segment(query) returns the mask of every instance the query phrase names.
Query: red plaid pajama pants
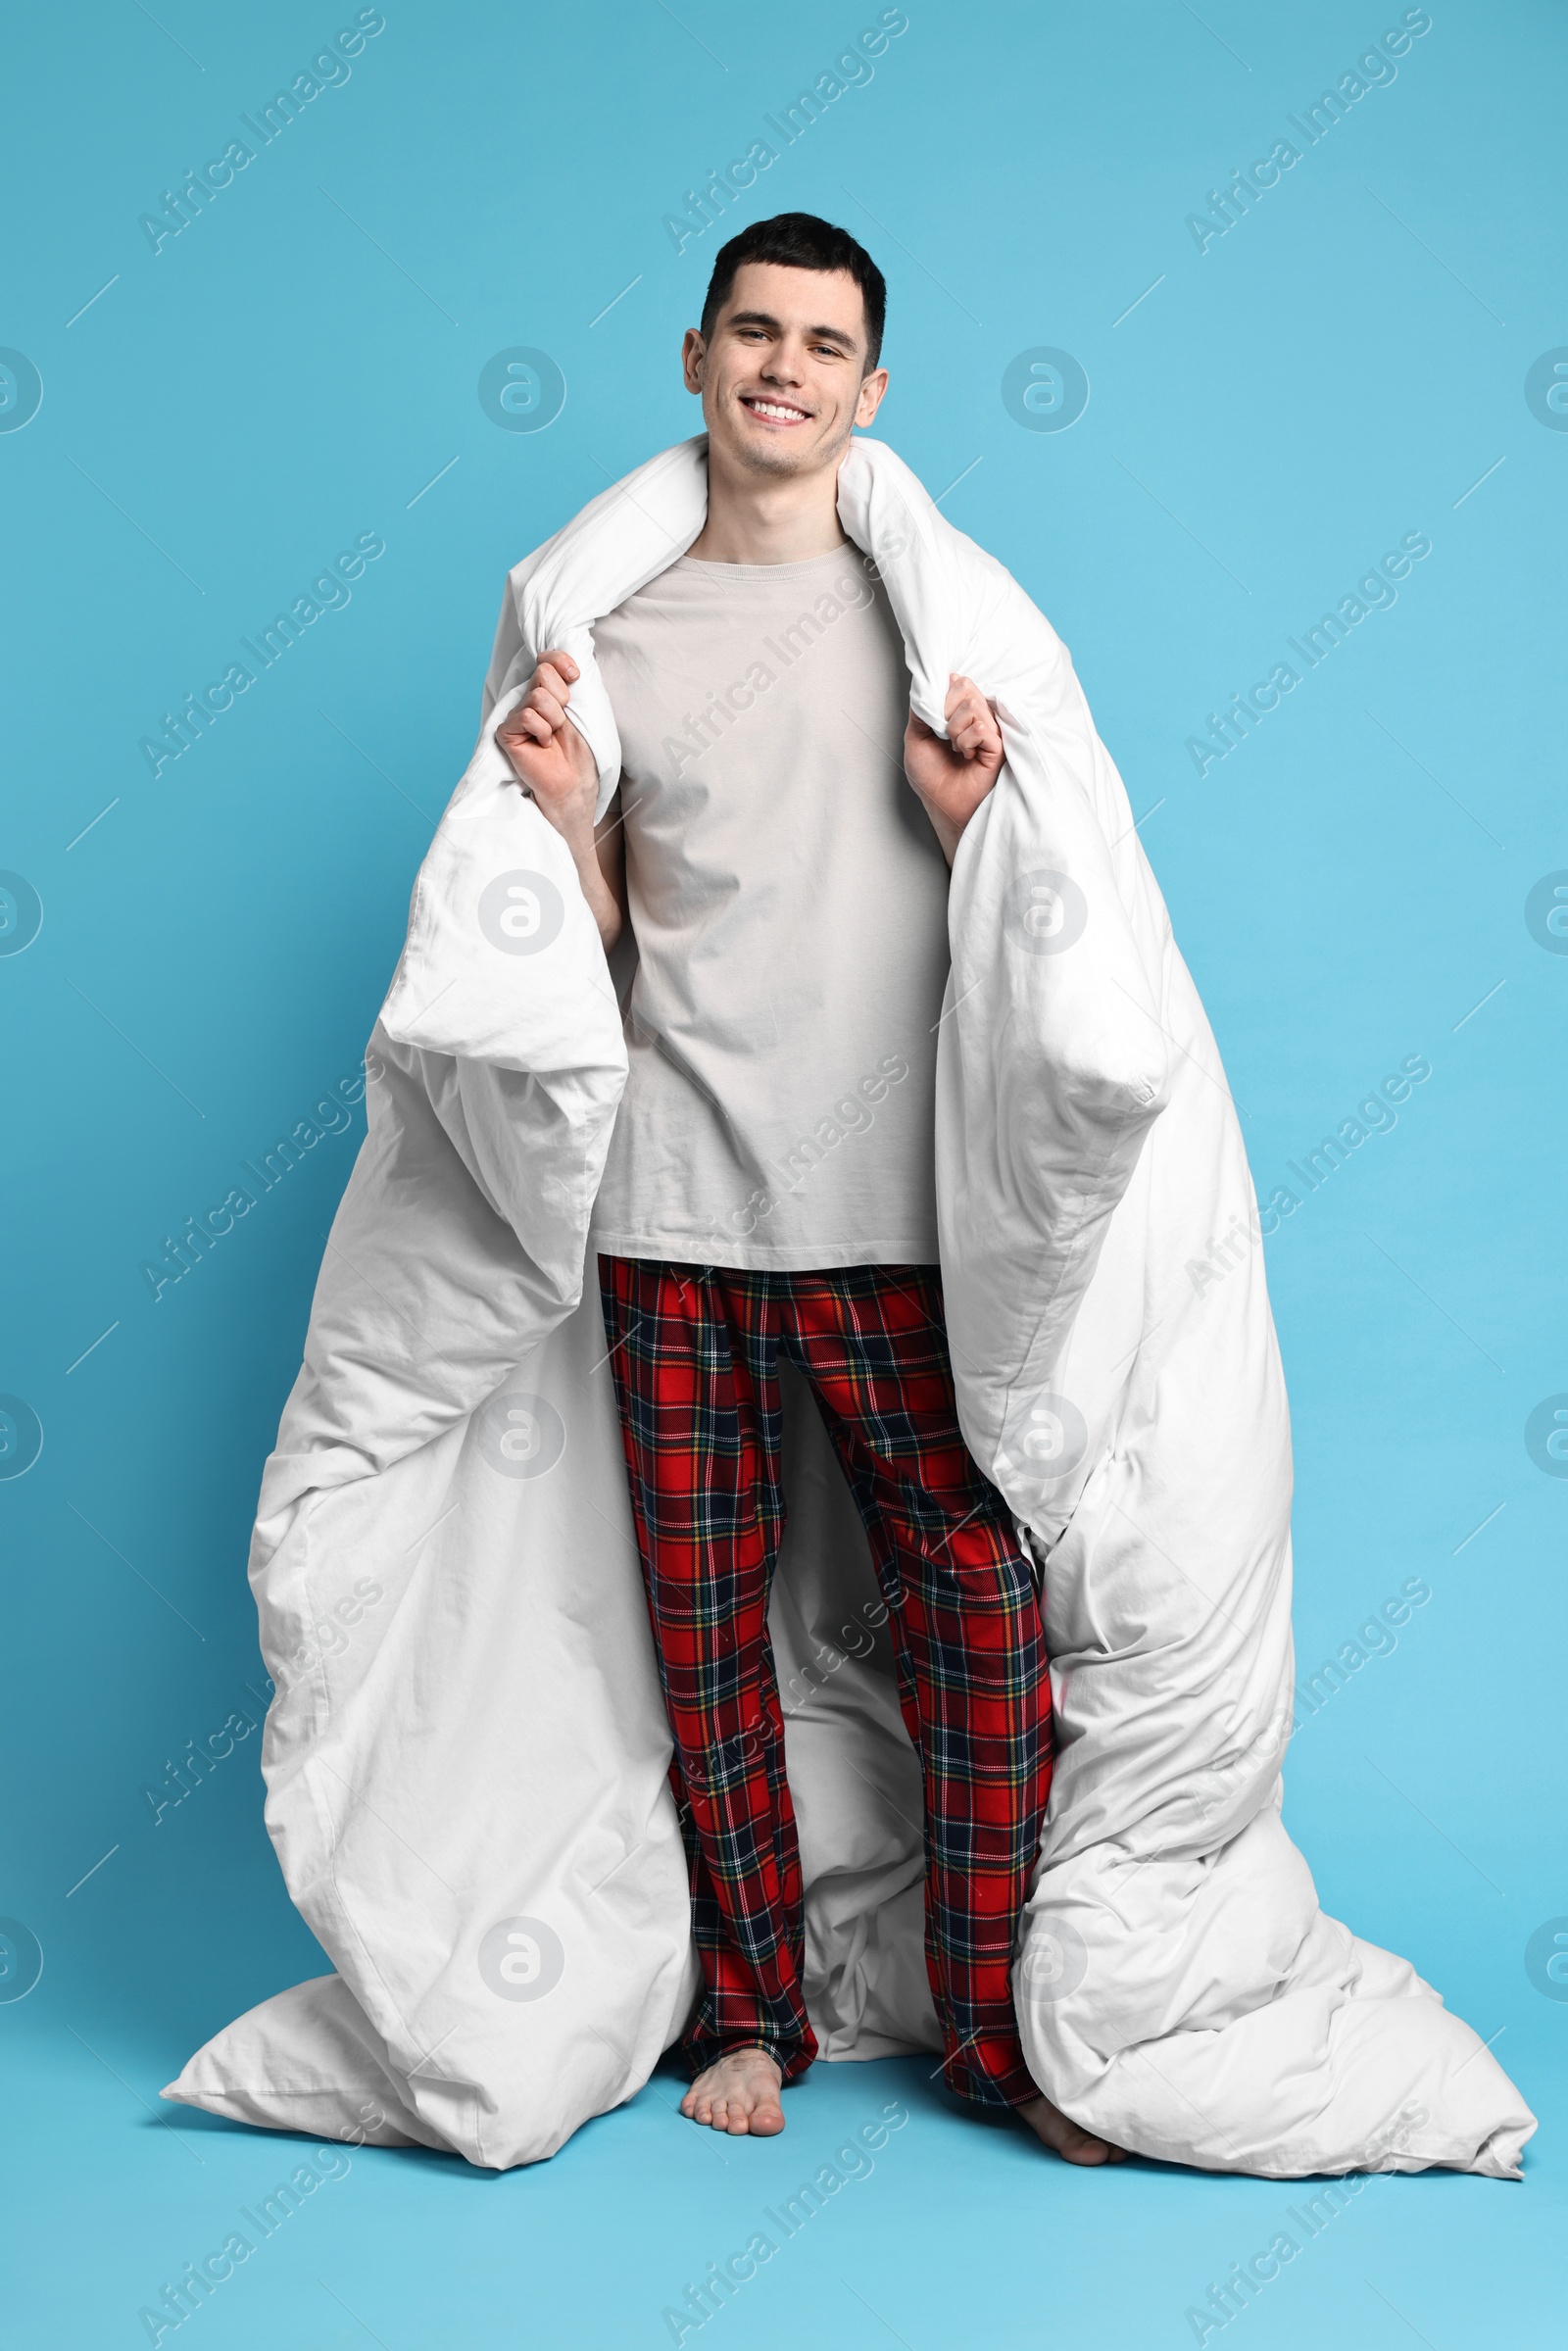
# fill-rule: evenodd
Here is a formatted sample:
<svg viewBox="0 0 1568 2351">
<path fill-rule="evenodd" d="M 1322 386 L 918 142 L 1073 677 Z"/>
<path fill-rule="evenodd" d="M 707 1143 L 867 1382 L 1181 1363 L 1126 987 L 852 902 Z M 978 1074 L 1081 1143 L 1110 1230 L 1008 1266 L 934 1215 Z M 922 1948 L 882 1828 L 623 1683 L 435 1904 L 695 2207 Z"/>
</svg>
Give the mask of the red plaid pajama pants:
<svg viewBox="0 0 1568 2351">
<path fill-rule="evenodd" d="M 683 2045 L 694 2073 L 733 2047 L 763 2046 L 793 2082 L 817 2053 L 803 1998 L 803 1898 L 795 1821 L 784 1769 L 783 1723 L 765 1617 L 784 1520 L 777 1358 L 781 1347 L 807 1376 L 865 1526 L 896 1643 L 901 1709 L 922 1767 L 926 1828 L 925 1953 L 952 2089 L 977 2103 L 1013 2106 L 1039 2094 L 1018 2044 L 1010 1983 L 1015 1928 L 1033 1868 L 1051 1775 L 1050 1695 L 1036 1592 L 1004 1501 L 968 1455 L 957 1424 L 938 1268 L 868 1266 L 783 1273 L 600 1257 L 601 1286 L 639 1544 L 674 1751 L 670 1773 L 685 1837 L 705 1991 Z"/>
</svg>

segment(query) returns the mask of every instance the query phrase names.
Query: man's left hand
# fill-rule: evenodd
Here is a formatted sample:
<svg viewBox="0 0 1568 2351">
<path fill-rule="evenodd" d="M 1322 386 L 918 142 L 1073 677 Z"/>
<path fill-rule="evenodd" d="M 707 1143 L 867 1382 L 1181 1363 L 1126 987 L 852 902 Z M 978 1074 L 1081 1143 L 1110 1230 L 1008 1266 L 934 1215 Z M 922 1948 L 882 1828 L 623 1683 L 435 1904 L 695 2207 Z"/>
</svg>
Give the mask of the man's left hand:
<svg viewBox="0 0 1568 2351">
<path fill-rule="evenodd" d="M 907 779 L 926 809 L 950 864 L 964 826 L 993 787 L 1004 759 L 1004 746 L 994 708 L 972 679 L 953 673 L 943 710 L 949 733 L 945 741 L 911 710 L 905 738 L 905 766 Z"/>
</svg>

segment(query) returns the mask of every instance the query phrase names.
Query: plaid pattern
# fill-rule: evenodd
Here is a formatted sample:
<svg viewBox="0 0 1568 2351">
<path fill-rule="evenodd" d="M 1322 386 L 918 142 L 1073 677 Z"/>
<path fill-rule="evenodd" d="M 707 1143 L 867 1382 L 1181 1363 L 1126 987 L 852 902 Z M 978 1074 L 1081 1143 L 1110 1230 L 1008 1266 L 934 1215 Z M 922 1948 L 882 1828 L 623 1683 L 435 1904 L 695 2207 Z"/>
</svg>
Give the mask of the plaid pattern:
<svg viewBox="0 0 1568 2351">
<path fill-rule="evenodd" d="M 735 2046 L 764 2046 L 795 2081 L 817 2052 L 802 1997 L 803 1891 L 766 1608 L 783 1524 L 777 1362 L 780 1347 L 807 1376 L 864 1522 L 895 1638 L 902 1712 L 922 1766 L 926 1822 L 926 1957 L 952 2088 L 977 2103 L 1010 2106 L 1038 2095 L 1018 2043 L 1009 1980 L 1015 1928 L 1034 1863 L 1051 1774 L 1049 1687 L 1035 1589 L 1002 1496 L 976 1467 L 958 1431 L 937 1268 L 861 1266 L 792 1274 L 600 1257 L 601 1287 L 628 1465 L 633 1510 L 674 1748 L 671 1776 L 685 1837 L 706 1989 L 683 2046 L 694 2072 Z"/>
</svg>

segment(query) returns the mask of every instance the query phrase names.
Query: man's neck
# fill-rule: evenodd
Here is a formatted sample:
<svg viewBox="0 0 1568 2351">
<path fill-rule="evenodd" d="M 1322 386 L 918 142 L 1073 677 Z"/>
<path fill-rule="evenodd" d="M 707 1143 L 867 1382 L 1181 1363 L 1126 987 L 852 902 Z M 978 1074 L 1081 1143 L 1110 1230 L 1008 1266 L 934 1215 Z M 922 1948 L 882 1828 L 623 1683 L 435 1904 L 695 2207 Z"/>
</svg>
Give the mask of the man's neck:
<svg viewBox="0 0 1568 2351">
<path fill-rule="evenodd" d="M 709 512 L 703 531 L 688 552 L 692 558 L 717 563 L 770 565 L 804 562 L 827 554 L 846 544 L 846 535 L 839 520 L 836 500 L 837 469 L 802 478 L 760 477 L 749 473 L 737 477 L 710 457 L 709 470 Z"/>
</svg>

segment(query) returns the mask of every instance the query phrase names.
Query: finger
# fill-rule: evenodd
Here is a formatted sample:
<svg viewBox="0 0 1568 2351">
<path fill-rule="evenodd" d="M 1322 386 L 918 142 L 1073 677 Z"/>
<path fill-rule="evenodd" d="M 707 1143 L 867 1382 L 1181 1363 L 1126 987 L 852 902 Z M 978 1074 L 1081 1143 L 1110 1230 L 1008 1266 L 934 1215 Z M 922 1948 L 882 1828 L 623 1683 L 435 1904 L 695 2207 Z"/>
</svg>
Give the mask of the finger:
<svg viewBox="0 0 1568 2351">
<path fill-rule="evenodd" d="M 565 683 L 576 682 L 580 674 L 578 665 L 569 655 L 558 649 L 554 649 L 541 653 L 537 666 L 542 669 L 547 664 L 557 669 Z"/>
<path fill-rule="evenodd" d="M 955 739 L 961 739 L 964 750 L 999 749 L 1001 744 L 1001 736 L 989 707 L 982 703 L 977 706 L 966 707 L 959 715 L 954 727 Z"/>
<path fill-rule="evenodd" d="M 509 737 L 548 747 L 554 741 L 554 729 L 541 714 L 523 707 L 514 711 L 502 731 L 504 741 Z"/>
<path fill-rule="evenodd" d="M 536 686 L 532 693 L 526 698 L 525 709 L 543 716 L 553 729 L 561 728 L 566 723 L 566 709 L 557 695 L 546 687 Z"/>
<path fill-rule="evenodd" d="M 991 703 L 978 686 L 970 679 L 955 674 L 950 683 L 950 689 L 945 708 L 945 715 L 951 722 L 956 717 L 963 721 L 978 716 L 992 727 L 996 722 Z"/>
<path fill-rule="evenodd" d="M 570 700 L 570 681 L 562 669 L 557 667 L 554 662 L 542 662 L 536 670 L 531 688 L 536 691 L 542 688 L 552 693 L 564 704 Z M 576 665 L 568 664 L 574 671 Z"/>
</svg>

